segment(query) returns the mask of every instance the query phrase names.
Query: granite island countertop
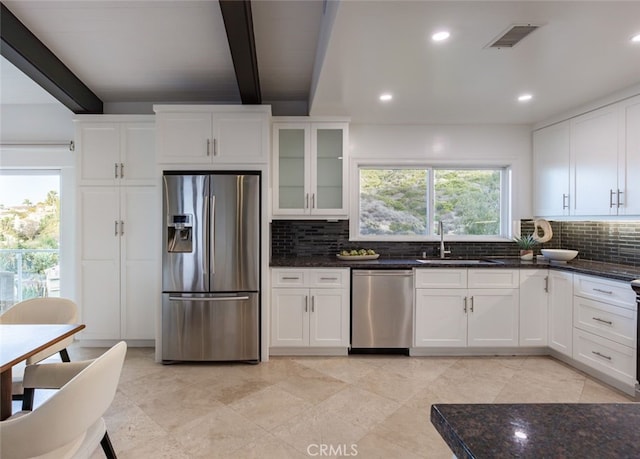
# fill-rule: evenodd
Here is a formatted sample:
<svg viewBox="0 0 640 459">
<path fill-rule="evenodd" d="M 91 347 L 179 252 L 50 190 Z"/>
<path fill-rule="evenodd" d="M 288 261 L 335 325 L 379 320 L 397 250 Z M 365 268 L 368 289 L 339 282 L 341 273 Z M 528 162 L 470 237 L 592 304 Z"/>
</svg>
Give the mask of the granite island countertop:
<svg viewBox="0 0 640 459">
<path fill-rule="evenodd" d="M 530 269 L 551 269 L 591 275 L 629 282 L 635 279 L 640 279 L 640 266 L 635 266 L 576 259 L 568 262 L 550 262 L 545 259 L 539 259 L 532 261 L 523 261 L 518 258 L 499 258 L 483 257 L 482 260 L 490 260 L 494 262 L 475 266 L 465 264 L 464 260 L 460 259 L 460 264 L 455 264 L 453 258 L 446 266 L 425 264 L 418 262 L 416 258 L 391 258 L 381 257 L 377 260 L 357 261 L 343 261 L 333 256 L 286 257 L 271 258 L 270 267 L 333 268 L 337 267 L 357 269 L 410 269 L 415 267 L 426 268 L 447 268 L 466 267 L 494 269 L 507 268 Z"/>
<path fill-rule="evenodd" d="M 621 404 L 436 404 L 431 406 L 431 421 L 457 458 L 498 458 L 515 457 L 538 458 L 640 458 L 640 403 Z"/>
</svg>

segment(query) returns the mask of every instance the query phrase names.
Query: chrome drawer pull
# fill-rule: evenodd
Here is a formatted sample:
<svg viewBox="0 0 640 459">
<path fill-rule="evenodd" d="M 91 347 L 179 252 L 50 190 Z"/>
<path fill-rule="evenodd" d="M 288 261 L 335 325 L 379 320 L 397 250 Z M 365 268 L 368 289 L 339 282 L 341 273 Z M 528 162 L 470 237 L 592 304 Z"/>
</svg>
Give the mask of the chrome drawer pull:
<svg viewBox="0 0 640 459">
<path fill-rule="evenodd" d="M 321 277 L 320 280 L 329 280 L 336 281 L 339 279 L 335 277 Z"/>
<path fill-rule="evenodd" d="M 305 296 L 305 312 L 308 312 L 308 296 Z"/>
<path fill-rule="evenodd" d="M 467 311 L 467 304 L 468 298 L 466 297 L 464 297 L 464 312 L 466 315 Z"/>
<path fill-rule="evenodd" d="M 606 294 L 610 295 L 613 294 L 613 291 L 608 291 L 597 288 L 593 288 L 593 290 L 597 292 Z"/>
<path fill-rule="evenodd" d="M 299 277 L 282 277 L 283 280 L 299 280 Z"/>
<path fill-rule="evenodd" d="M 596 351 L 592 351 L 592 353 L 598 356 L 606 359 L 610 361 L 613 359 L 609 356 L 607 356 Z"/>
<path fill-rule="evenodd" d="M 612 325 L 613 323 L 612 321 L 608 321 L 597 317 L 592 317 L 592 319 L 599 322 L 604 323 L 608 325 Z"/>
</svg>

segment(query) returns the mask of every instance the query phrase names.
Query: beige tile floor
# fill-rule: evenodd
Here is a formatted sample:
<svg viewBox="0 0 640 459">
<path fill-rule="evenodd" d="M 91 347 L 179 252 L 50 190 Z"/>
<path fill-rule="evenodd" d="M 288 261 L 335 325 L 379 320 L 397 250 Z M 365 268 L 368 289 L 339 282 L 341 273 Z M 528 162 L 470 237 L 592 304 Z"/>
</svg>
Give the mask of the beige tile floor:
<svg viewBox="0 0 640 459">
<path fill-rule="evenodd" d="M 434 403 L 587 402 L 627 402 L 631 399 L 550 357 L 415 357 L 393 356 L 305 357 L 276 357 L 260 365 L 238 364 L 179 364 L 164 366 L 154 362 L 154 350 L 147 348 L 129 348 L 116 398 L 105 417 L 109 433 L 119 458 L 297 458 L 320 457 L 320 448 L 363 458 L 451 458 L 451 452 L 430 423 L 430 406 Z M 74 347 L 70 352 L 73 359 L 90 358 L 105 350 Z M 93 457 L 103 458 L 99 450 Z"/>
</svg>

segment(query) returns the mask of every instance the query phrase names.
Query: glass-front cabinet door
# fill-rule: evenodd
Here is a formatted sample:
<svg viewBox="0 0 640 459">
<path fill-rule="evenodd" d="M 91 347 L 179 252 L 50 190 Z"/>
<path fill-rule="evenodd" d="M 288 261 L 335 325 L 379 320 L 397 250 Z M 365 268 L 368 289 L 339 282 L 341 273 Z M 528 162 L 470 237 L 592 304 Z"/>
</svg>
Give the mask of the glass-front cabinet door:
<svg viewBox="0 0 640 459">
<path fill-rule="evenodd" d="M 273 177 L 273 216 L 280 216 L 317 216 L 339 218 L 346 218 L 347 189 L 346 185 L 347 173 L 346 167 L 347 123 L 329 123 L 296 122 L 292 123 L 275 123 L 273 132 L 274 152 Z"/>
<path fill-rule="evenodd" d="M 311 133 L 312 145 L 312 163 L 315 167 L 312 173 L 312 187 L 311 214 L 320 215 L 338 215 L 344 213 L 346 201 L 346 169 L 344 160 L 346 147 L 345 130 L 343 124 L 313 124 Z"/>
<path fill-rule="evenodd" d="M 274 168 L 274 214 L 287 215 L 303 215 L 308 213 L 309 202 L 310 152 L 310 126 L 290 124 L 277 126 L 274 130 L 274 151 L 276 152 Z"/>
</svg>

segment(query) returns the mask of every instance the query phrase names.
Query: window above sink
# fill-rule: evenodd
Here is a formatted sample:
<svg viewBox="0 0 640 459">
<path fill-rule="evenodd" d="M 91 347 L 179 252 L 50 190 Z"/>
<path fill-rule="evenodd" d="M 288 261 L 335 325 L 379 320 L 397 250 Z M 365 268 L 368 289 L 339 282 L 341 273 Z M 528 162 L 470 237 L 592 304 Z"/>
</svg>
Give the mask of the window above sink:
<svg viewBox="0 0 640 459">
<path fill-rule="evenodd" d="M 509 239 L 509 229 L 511 168 L 507 165 L 493 165 L 469 167 L 456 167 L 450 166 L 374 164 L 363 162 L 355 165 L 354 180 L 354 191 L 356 195 L 352 202 L 352 215 L 350 221 L 350 240 L 393 241 L 434 241 L 439 239 L 438 222 L 443 221 L 444 236 L 447 241 L 504 241 Z"/>
</svg>

